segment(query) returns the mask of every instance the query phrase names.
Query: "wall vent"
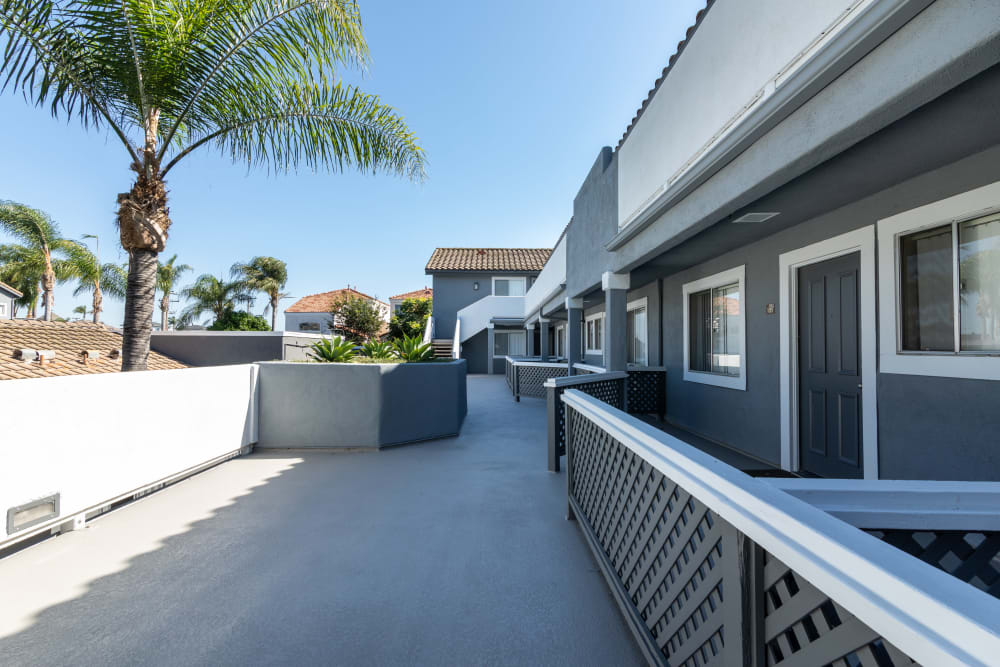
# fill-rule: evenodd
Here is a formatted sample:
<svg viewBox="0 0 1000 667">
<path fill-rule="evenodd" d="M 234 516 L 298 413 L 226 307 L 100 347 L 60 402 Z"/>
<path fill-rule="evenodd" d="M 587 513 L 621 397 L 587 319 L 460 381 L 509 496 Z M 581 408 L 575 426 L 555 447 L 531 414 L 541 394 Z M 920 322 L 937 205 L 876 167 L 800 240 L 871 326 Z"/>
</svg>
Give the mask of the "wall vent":
<svg viewBox="0 0 1000 667">
<path fill-rule="evenodd" d="M 739 217 L 732 220 L 732 222 L 737 224 L 752 223 L 758 223 L 766 221 L 780 214 L 777 212 L 750 212 L 752 213 L 747 213 Z"/>
<path fill-rule="evenodd" d="M 60 493 L 56 494 L 8 509 L 6 530 L 9 535 L 59 516 L 60 510 Z"/>
</svg>

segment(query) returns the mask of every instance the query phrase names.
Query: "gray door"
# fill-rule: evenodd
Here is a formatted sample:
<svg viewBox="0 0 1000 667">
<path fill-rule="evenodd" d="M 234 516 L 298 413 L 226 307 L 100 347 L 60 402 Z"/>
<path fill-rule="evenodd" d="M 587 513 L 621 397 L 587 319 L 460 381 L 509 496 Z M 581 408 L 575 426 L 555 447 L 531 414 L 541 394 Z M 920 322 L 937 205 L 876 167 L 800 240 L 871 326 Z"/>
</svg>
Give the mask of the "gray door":
<svg viewBox="0 0 1000 667">
<path fill-rule="evenodd" d="M 859 286 L 860 252 L 847 255 L 801 268 L 798 272 L 799 436 L 800 466 L 803 471 L 825 477 L 862 478 L 861 368 L 859 320 Z"/>
</svg>

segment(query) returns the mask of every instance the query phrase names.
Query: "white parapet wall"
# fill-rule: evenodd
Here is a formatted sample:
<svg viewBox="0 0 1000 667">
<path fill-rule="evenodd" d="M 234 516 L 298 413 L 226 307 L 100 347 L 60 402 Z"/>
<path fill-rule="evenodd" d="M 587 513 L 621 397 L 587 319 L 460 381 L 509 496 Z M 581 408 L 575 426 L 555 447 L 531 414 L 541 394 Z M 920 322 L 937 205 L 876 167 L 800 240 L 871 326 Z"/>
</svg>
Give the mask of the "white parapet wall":
<svg viewBox="0 0 1000 667">
<path fill-rule="evenodd" d="M 205 368 L 73 376 L 0 382 L 0 412 L 3 416 L 0 439 L 0 548 L 42 532 L 78 527 L 86 515 L 244 451 L 257 440 L 257 368 L 254 364 Z M 7 518 L 13 509 L 23 524 L 35 515 L 37 522 L 11 531 Z M 53 505 L 45 503 L 32 509 L 32 502 L 58 497 L 58 512 L 52 516 Z"/>
</svg>

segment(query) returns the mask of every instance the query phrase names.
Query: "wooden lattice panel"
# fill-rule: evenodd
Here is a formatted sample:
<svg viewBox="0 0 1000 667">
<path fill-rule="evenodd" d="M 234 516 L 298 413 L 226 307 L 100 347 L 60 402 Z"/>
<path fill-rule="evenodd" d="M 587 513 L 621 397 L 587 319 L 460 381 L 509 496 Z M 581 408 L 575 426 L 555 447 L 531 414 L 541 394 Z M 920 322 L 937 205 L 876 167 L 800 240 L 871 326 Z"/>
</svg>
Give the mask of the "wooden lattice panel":
<svg viewBox="0 0 1000 667">
<path fill-rule="evenodd" d="M 624 379 L 610 379 L 565 387 L 558 387 L 554 389 L 555 395 L 555 415 L 556 425 L 557 451 L 560 456 L 565 454 L 565 407 L 562 402 L 561 395 L 566 389 L 575 389 L 594 397 L 618 409 L 623 409 L 624 403 Z"/>
<path fill-rule="evenodd" d="M 664 659 L 672 665 L 710 665 L 722 660 L 724 647 L 723 608 L 723 524 L 701 503 L 585 417 L 570 410 L 570 431 L 573 442 L 571 493 L 578 507 L 577 519 L 586 522 Z"/>
<path fill-rule="evenodd" d="M 805 579 L 772 556 L 765 554 L 763 578 L 764 600 L 764 636 L 767 665 L 779 665 L 783 667 L 808 667 L 831 664 L 836 667 L 898 667 L 916 664 L 903 653 L 883 639 L 874 631 L 810 584 Z"/>
<path fill-rule="evenodd" d="M 567 367 L 546 366 L 518 365 L 515 372 L 517 386 L 516 393 L 522 396 L 544 397 L 546 391 L 543 383 L 548 379 L 558 377 L 564 377 L 568 375 Z"/>
<path fill-rule="evenodd" d="M 1000 532 L 884 530 L 873 530 L 867 532 L 911 555 L 920 559 L 996 597 L 1000 597 Z"/>
<path fill-rule="evenodd" d="M 630 368 L 628 371 L 627 396 L 628 413 L 633 414 L 653 414 L 664 415 L 666 411 L 666 372 L 662 370 L 647 370 Z"/>
</svg>

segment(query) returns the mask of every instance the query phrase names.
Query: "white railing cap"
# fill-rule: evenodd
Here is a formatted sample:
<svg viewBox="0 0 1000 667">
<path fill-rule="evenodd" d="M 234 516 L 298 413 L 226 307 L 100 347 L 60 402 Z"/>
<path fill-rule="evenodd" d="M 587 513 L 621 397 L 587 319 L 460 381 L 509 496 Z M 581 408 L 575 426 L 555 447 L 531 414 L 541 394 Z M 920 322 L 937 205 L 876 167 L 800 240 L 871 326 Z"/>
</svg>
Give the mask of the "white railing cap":
<svg viewBox="0 0 1000 667">
<path fill-rule="evenodd" d="M 626 371 L 612 371 L 610 372 L 598 373 L 583 375 L 577 375 L 547 379 L 544 384 L 545 387 L 564 387 L 616 379 L 623 379 L 629 377 Z"/>
<path fill-rule="evenodd" d="M 915 660 L 932 665 L 991 665 L 1000 653 L 1000 600 L 906 553 L 765 482 L 749 476 L 690 445 L 577 390 L 570 389 L 562 394 L 563 401 L 599 426 L 717 514 Z"/>
<path fill-rule="evenodd" d="M 572 365 L 576 369 L 587 370 L 596 373 L 603 373 L 607 371 L 602 367 L 577 362 Z"/>
</svg>

